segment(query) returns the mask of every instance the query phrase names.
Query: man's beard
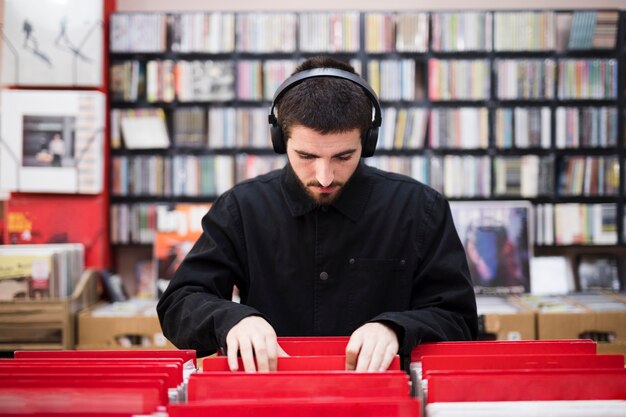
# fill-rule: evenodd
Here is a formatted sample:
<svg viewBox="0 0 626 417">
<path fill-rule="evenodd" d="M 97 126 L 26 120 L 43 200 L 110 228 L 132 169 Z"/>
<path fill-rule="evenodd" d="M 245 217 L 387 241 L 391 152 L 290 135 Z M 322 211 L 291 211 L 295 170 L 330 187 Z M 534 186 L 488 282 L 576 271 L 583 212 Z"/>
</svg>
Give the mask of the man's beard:
<svg viewBox="0 0 626 417">
<path fill-rule="evenodd" d="M 315 206 L 329 205 L 333 203 L 338 198 L 342 191 L 344 187 L 345 183 L 333 181 L 330 186 L 335 186 L 339 187 L 335 193 L 331 194 L 326 194 L 322 193 L 318 195 L 314 194 L 312 190 L 308 187 L 322 186 L 319 182 L 315 181 L 309 181 L 306 185 L 302 182 L 300 178 L 296 176 L 297 181 L 300 186 L 305 192 L 308 197 L 317 205 Z"/>
</svg>

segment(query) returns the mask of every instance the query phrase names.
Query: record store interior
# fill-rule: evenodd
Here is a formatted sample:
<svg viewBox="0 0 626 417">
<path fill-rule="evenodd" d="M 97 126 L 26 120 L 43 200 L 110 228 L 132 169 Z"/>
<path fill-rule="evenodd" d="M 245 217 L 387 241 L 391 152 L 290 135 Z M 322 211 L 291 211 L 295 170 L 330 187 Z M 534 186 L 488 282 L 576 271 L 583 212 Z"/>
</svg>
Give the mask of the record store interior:
<svg viewBox="0 0 626 417">
<path fill-rule="evenodd" d="M 626 0 L 453 0 L 237 1 L 227 4 L 211 0 L 0 0 L 0 415 L 92 417 L 312 416 L 397 417 L 626 417 Z"/>
</svg>

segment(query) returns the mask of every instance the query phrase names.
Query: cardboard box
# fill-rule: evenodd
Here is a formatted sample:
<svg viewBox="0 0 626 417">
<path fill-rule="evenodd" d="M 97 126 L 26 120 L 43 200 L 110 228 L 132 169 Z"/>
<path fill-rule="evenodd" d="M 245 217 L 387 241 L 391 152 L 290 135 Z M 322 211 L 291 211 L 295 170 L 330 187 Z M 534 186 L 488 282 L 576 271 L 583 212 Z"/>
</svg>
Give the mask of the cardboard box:
<svg viewBox="0 0 626 417">
<path fill-rule="evenodd" d="M 532 309 L 522 304 L 518 303 L 516 299 L 512 297 L 477 296 L 477 300 L 479 315 L 479 338 L 485 340 L 532 340 L 536 338 L 535 318 L 535 314 Z"/>
<path fill-rule="evenodd" d="M 107 315 L 100 312 L 104 305 L 99 306 L 85 310 L 78 317 L 78 338 L 77 349 L 176 349 L 165 337 L 162 332 L 158 318 L 155 314 L 119 312 L 114 315 Z"/>
<path fill-rule="evenodd" d="M 598 341 L 598 346 L 612 344 L 620 342 L 626 342 L 626 304 L 618 299 L 609 295 L 599 294 L 573 294 L 566 296 L 535 298 L 533 307 L 537 309 L 537 339 L 592 339 Z"/>
</svg>

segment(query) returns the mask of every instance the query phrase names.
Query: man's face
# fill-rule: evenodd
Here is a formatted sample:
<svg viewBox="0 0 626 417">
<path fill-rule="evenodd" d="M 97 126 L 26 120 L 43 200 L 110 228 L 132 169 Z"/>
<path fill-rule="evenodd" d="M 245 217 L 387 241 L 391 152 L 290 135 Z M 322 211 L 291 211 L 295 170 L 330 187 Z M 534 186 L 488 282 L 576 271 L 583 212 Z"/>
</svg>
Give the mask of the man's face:
<svg viewBox="0 0 626 417">
<path fill-rule="evenodd" d="M 291 128 L 291 135 L 287 142 L 287 156 L 294 171 L 301 184 L 311 198 L 319 204 L 324 205 L 332 203 L 337 197 L 358 166 L 361 153 L 361 144 L 360 131 L 356 129 L 346 132 L 323 135 L 309 128 L 298 125 Z"/>
</svg>

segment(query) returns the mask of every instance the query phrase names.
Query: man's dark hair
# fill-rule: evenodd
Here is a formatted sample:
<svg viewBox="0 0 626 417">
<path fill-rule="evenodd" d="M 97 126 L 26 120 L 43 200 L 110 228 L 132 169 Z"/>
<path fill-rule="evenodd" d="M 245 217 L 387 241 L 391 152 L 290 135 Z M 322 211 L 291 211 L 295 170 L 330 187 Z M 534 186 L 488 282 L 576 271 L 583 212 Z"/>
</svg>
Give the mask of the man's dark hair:
<svg viewBox="0 0 626 417">
<path fill-rule="evenodd" d="M 300 125 L 314 130 L 322 134 L 339 133 L 357 129 L 363 134 L 372 126 L 372 103 L 361 87 L 351 81 L 332 77 L 315 77 L 304 81 L 288 90 L 276 105 L 276 115 L 284 133 L 285 140 L 290 138 L 292 126 Z M 352 66 L 346 63 L 327 56 L 316 56 L 305 61 L 296 68 L 293 74 L 316 68 L 336 68 L 358 75 Z"/>
</svg>

